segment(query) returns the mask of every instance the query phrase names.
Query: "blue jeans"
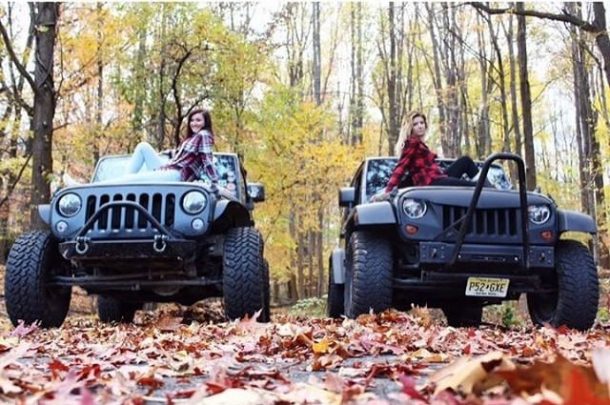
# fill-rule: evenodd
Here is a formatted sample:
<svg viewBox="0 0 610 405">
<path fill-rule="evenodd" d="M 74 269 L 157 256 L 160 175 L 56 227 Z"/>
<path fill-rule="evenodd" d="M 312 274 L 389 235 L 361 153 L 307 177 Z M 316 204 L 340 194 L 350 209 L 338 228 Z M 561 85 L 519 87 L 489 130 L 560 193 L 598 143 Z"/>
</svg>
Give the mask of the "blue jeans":
<svg viewBox="0 0 610 405">
<path fill-rule="evenodd" d="M 158 154 L 151 145 L 145 142 L 141 142 L 136 147 L 126 167 L 126 174 L 116 179 L 105 181 L 106 182 L 119 182 L 133 183 L 155 181 L 181 181 L 181 175 L 180 171 L 173 169 L 160 169 L 164 163 L 160 158 Z M 147 170 L 141 171 L 145 166 Z"/>
</svg>

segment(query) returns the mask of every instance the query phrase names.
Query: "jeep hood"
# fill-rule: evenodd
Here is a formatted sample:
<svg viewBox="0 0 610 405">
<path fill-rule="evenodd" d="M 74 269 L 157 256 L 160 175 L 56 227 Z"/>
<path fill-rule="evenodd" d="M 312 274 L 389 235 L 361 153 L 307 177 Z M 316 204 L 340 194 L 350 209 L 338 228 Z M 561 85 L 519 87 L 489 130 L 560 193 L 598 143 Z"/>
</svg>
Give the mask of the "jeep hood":
<svg viewBox="0 0 610 405">
<path fill-rule="evenodd" d="M 405 197 L 425 200 L 433 204 L 469 207 L 474 191 L 474 187 L 436 186 L 427 186 L 425 187 L 418 187 L 406 188 L 400 193 L 399 198 Z M 515 190 L 500 190 L 488 188 L 484 188 L 480 196 L 477 206 L 480 209 L 503 208 L 520 208 L 520 199 L 519 192 Z M 537 193 L 527 192 L 527 204 L 546 204 L 554 206 L 554 202 L 549 198 Z"/>
</svg>

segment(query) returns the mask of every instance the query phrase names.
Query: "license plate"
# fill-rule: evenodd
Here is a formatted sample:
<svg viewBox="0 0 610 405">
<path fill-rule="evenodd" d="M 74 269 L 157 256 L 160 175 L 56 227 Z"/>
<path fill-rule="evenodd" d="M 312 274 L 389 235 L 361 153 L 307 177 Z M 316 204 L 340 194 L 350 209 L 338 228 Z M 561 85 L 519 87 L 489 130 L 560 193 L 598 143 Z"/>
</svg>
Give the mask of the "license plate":
<svg viewBox="0 0 610 405">
<path fill-rule="evenodd" d="M 466 296 L 487 297 L 506 297 L 508 290 L 510 280 L 502 278 L 469 277 L 467 283 L 465 294 Z"/>
</svg>

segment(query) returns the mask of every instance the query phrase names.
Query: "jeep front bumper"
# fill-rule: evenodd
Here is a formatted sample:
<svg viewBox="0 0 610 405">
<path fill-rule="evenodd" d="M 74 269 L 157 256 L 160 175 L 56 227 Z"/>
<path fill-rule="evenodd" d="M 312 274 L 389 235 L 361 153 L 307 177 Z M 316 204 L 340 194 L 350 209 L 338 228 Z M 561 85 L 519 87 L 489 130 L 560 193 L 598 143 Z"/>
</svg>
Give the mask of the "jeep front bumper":
<svg viewBox="0 0 610 405">
<path fill-rule="evenodd" d="M 173 239 L 158 237 L 153 240 L 149 239 L 142 240 L 126 239 L 90 240 L 67 241 L 59 244 L 59 249 L 61 254 L 65 259 L 81 261 L 105 259 L 112 260 L 137 259 L 154 260 L 160 258 L 172 258 L 185 260 L 194 256 L 197 249 L 197 243 L 191 240 Z"/>
<path fill-rule="evenodd" d="M 464 243 L 461 247 L 460 251 L 457 257 L 457 263 L 470 263 L 507 264 L 522 265 L 523 261 L 523 247 L 520 245 L 494 245 L 468 244 Z M 451 243 L 437 242 L 421 242 L 419 245 L 420 264 L 437 264 L 441 265 L 450 261 L 455 245 Z M 554 268 L 554 248 L 551 246 L 529 246 L 529 255 L 528 259 L 529 267 L 540 268 Z"/>
</svg>

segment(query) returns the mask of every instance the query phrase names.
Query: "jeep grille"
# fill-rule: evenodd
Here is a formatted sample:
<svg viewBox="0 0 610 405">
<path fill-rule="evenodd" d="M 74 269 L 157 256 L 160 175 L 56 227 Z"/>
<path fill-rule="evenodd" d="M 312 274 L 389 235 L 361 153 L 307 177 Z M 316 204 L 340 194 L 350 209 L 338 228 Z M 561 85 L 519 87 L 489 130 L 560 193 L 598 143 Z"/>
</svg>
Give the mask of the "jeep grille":
<svg viewBox="0 0 610 405">
<path fill-rule="evenodd" d="M 86 220 L 89 220 L 99 208 L 102 205 L 112 201 L 129 201 L 136 202 L 145 209 L 164 226 L 171 227 L 174 223 L 175 195 L 171 193 L 166 194 L 158 193 L 116 193 L 114 194 L 103 194 L 99 196 L 90 195 L 87 199 L 86 206 Z M 94 225 L 93 230 L 99 231 L 126 230 L 150 230 L 153 228 L 148 220 L 133 208 L 125 207 L 113 207 L 101 214 L 101 215 Z"/>
<path fill-rule="evenodd" d="M 519 241 L 521 232 L 520 227 L 520 210 L 516 208 L 508 208 L 504 209 L 476 209 L 471 221 L 468 225 L 466 236 L 467 239 L 480 238 L 499 237 Z M 454 206 L 443 206 L 443 226 L 445 229 L 466 214 L 467 208 Z"/>
</svg>

